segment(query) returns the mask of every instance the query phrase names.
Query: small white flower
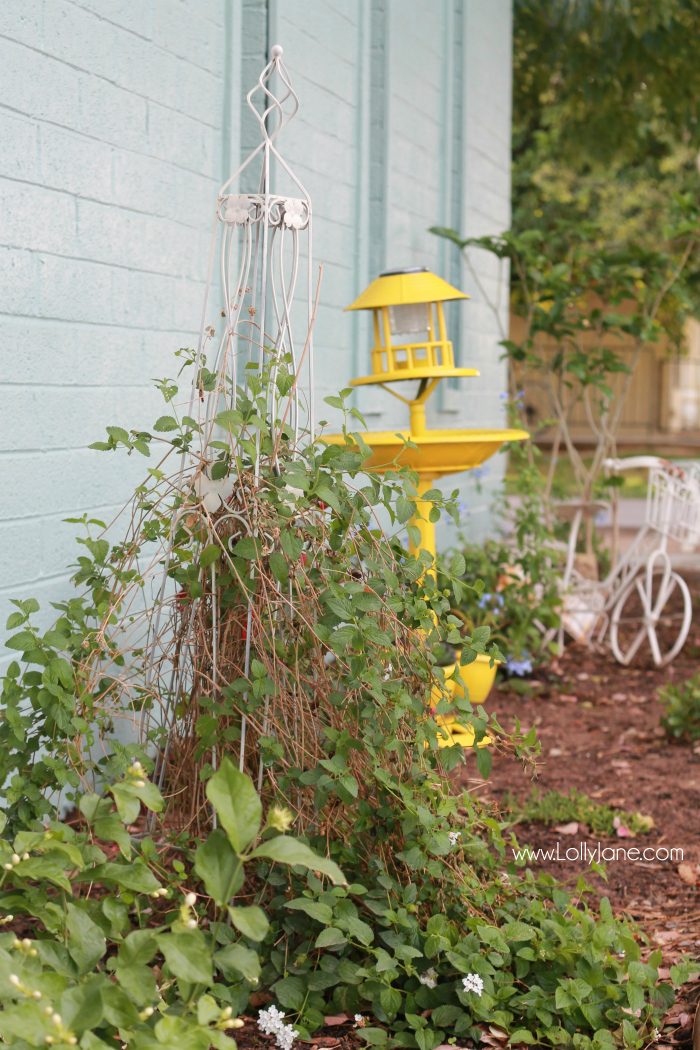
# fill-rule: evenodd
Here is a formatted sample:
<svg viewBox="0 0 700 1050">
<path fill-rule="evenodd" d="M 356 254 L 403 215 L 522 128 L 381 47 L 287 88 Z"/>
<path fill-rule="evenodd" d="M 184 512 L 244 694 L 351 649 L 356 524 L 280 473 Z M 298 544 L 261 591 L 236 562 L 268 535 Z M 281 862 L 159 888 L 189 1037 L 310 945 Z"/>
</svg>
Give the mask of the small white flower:
<svg viewBox="0 0 700 1050">
<path fill-rule="evenodd" d="M 249 224 L 251 219 L 250 200 L 246 195 L 229 195 L 225 200 L 223 215 L 224 221 L 234 224 L 243 225 Z"/>
<path fill-rule="evenodd" d="M 478 996 L 482 995 L 484 987 L 483 979 L 477 974 L 471 973 L 464 977 L 462 981 L 465 991 L 469 992 L 473 992 Z"/>
<path fill-rule="evenodd" d="M 303 200 L 296 198 L 285 198 L 284 203 L 284 211 L 283 220 L 285 227 L 293 229 L 302 229 L 308 224 L 308 209 L 306 204 Z"/>
<path fill-rule="evenodd" d="M 185 903 L 189 908 L 194 907 L 197 901 L 197 895 L 193 892 L 188 892 L 185 897 Z"/>
<path fill-rule="evenodd" d="M 354 1015 L 355 1027 L 364 1027 L 366 1024 L 366 1018 L 362 1014 L 358 1013 Z"/>
<path fill-rule="evenodd" d="M 290 1050 L 298 1033 L 292 1026 L 284 1023 L 284 1014 L 273 1004 L 266 1009 L 259 1011 L 257 1024 L 260 1031 L 264 1034 L 274 1036 L 278 1050 Z"/>
<path fill-rule="evenodd" d="M 452 846 L 456 846 L 461 838 L 461 831 L 450 831 L 448 834 L 449 841 Z"/>
<path fill-rule="evenodd" d="M 284 1013 L 279 1010 L 273 1003 L 268 1008 L 259 1011 L 257 1024 L 260 1031 L 264 1034 L 271 1035 L 280 1026 L 284 1019 Z"/>
<path fill-rule="evenodd" d="M 290 1025 L 283 1025 L 276 1033 L 276 1042 L 279 1050 L 291 1050 L 292 1046 L 297 1035 L 296 1030 Z"/>
<path fill-rule="evenodd" d="M 435 969 L 431 967 L 423 973 L 419 975 L 419 982 L 430 989 L 434 989 L 437 985 L 437 973 Z"/>
</svg>

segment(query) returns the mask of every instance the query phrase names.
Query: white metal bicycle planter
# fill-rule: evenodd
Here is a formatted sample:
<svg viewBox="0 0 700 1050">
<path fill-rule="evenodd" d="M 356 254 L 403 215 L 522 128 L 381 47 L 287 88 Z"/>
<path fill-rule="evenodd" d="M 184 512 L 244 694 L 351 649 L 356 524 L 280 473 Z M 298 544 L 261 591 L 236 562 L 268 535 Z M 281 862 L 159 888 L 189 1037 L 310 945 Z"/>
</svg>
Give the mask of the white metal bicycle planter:
<svg viewBox="0 0 700 1050">
<path fill-rule="evenodd" d="M 677 541 L 686 549 L 700 541 L 700 475 L 695 468 L 684 469 L 656 457 L 640 456 L 605 461 L 605 467 L 611 474 L 639 468 L 649 470 L 645 520 L 631 544 L 614 562 L 607 576 L 599 581 L 588 579 L 575 569 L 576 547 L 581 525 L 592 504 L 575 505 L 568 542 L 566 565 L 562 583 L 563 611 L 559 639 L 561 646 L 565 631 L 577 641 L 600 645 L 607 641 L 616 660 L 626 667 L 648 650 L 655 666 L 664 667 L 677 656 L 687 639 L 692 619 L 692 601 L 687 582 L 673 569 L 669 549 L 669 540 Z"/>
</svg>

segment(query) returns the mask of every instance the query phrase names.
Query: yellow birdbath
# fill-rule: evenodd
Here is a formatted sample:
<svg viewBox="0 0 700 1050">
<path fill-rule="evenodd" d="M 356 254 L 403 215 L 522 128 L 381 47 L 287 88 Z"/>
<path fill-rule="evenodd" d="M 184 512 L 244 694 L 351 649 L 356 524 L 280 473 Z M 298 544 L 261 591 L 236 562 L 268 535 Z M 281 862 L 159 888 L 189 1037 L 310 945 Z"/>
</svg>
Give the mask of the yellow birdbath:
<svg viewBox="0 0 700 1050">
<path fill-rule="evenodd" d="M 436 480 L 446 475 L 465 472 L 481 464 L 500 449 L 504 442 L 527 439 L 527 431 L 512 429 L 430 429 L 426 423 L 426 403 L 441 380 L 451 377 L 478 377 L 477 369 L 455 367 L 453 347 L 446 333 L 443 305 L 445 301 L 469 298 L 465 294 L 424 268 L 383 273 L 349 306 L 347 310 L 372 310 L 374 326 L 374 343 L 371 354 L 372 374 L 351 380 L 353 386 L 380 385 L 409 408 L 409 427 L 397 432 L 380 431 L 363 433 L 362 437 L 371 450 L 365 461 L 366 468 L 380 474 L 403 465 L 418 473 L 418 498 L 411 524 L 418 530 L 419 542 L 410 544 L 413 552 L 423 549 L 436 558 L 435 524 L 430 521 L 431 502 L 424 498 Z M 468 687 L 472 702 L 479 703 L 486 699 L 495 678 L 496 668 L 486 657 L 460 668 Z M 450 746 L 456 742 L 467 748 L 475 742 L 472 728 L 459 724 L 455 718 L 445 716 L 438 719 L 444 735 L 441 746 Z M 460 687 L 453 679 L 456 668 L 445 668 L 446 686 L 453 696 Z M 393 385 L 410 381 L 416 384 L 412 397 L 403 396 Z M 342 434 L 325 436 L 328 443 L 341 444 L 346 440 Z"/>
</svg>

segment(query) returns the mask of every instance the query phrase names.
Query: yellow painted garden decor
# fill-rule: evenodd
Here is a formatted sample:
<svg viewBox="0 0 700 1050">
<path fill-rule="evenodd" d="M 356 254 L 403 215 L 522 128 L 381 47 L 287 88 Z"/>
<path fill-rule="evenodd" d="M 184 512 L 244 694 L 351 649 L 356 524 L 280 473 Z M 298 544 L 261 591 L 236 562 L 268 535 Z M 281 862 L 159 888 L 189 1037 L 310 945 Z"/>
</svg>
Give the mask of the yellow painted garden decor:
<svg viewBox="0 0 700 1050">
<path fill-rule="evenodd" d="M 423 267 L 383 273 L 346 309 L 372 311 L 374 338 L 371 354 L 371 374 L 351 380 L 353 386 L 380 385 L 408 407 L 409 427 L 399 432 L 366 432 L 361 436 L 370 450 L 365 461 L 367 468 L 382 473 L 400 466 L 408 466 L 418 474 L 418 498 L 412 524 L 418 531 L 419 540 L 411 549 L 424 549 L 436 558 L 435 525 L 429 520 L 430 502 L 424 498 L 436 480 L 446 475 L 463 472 L 479 465 L 500 449 L 504 442 L 524 440 L 529 436 L 526 431 L 514 429 L 430 429 L 426 422 L 426 402 L 442 379 L 453 377 L 478 377 L 477 369 L 456 367 L 452 342 L 447 337 L 443 307 L 445 301 L 467 299 L 465 294 Z M 461 669 L 472 703 L 483 703 L 495 679 L 496 667 L 483 666 L 483 657 Z M 470 747 L 475 737 L 470 728 L 458 724 L 455 719 L 441 718 L 445 734 L 444 747 L 456 742 Z M 412 397 L 403 396 L 394 386 L 409 381 L 416 383 Z M 341 433 L 324 437 L 328 443 L 343 444 L 346 439 Z"/>
</svg>

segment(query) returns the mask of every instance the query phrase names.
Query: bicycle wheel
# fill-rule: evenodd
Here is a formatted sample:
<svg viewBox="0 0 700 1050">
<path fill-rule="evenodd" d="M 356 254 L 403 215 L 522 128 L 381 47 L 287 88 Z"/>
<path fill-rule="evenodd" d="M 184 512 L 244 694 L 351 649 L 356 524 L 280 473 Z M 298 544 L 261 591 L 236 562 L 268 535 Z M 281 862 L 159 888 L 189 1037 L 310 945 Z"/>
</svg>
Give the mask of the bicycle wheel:
<svg viewBox="0 0 700 1050">
<path fill-rule="evenodd" d="M 684 579 L 667 567 L 661 567 L 656 571 L 649 567 L 640 570 L 623 590 L 613 609 L 610 628 L 610 643 L 615 660 L 627 667 L 634 662 L 642 665 L 649 662 L 649 655 L 656 667 L 666 666 L 679 653 L 687 638 L 692 618 L 692 602 L 688 587 Z"/>
</svg>

